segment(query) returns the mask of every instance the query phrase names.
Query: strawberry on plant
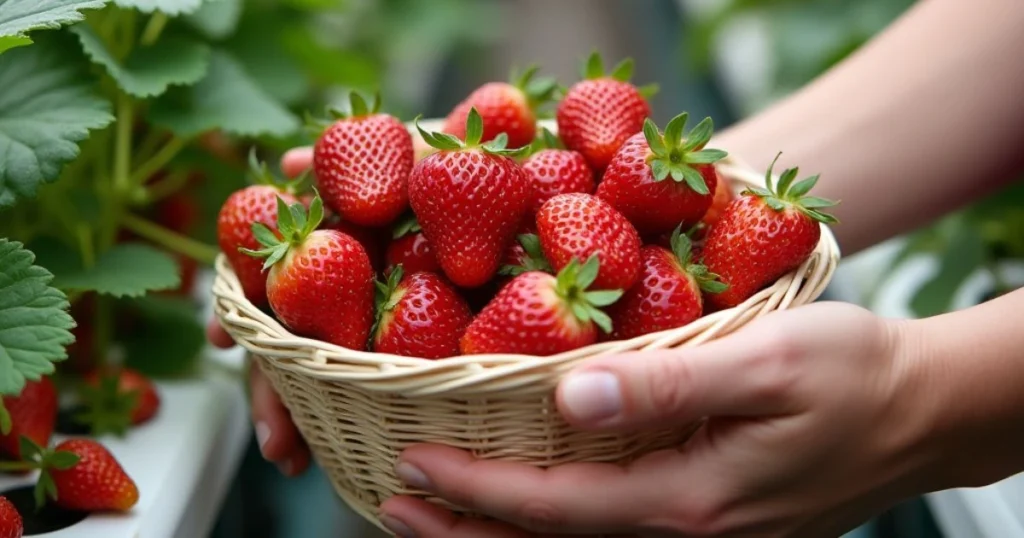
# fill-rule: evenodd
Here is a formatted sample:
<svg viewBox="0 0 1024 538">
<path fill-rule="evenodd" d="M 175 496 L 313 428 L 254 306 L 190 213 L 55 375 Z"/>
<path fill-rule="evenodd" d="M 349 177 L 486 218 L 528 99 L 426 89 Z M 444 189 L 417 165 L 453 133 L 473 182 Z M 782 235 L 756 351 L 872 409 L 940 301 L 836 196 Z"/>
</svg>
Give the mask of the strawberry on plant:
<svg viewBox="0 0 1024 538">
<path fill-rule="evenodd" d="M 408 208 L 407 180 L 414 161 L 413 139 L 403 123 L 392 115 L 380 112 L 380 99 L 377 95 L 371 109 L 358 93 L 353 92 L 350 99 L 352 112 L 348 115 L 335 111 L 336 121 L 324 131 L 315 144 L 313 164 L 317 183 L 325 204 L 336 212 L 345 220 L 359 225 L 371 227 L 389 225 Z"/>
<path fill-rule="evenodd" d="M 723 292 L 727 286 L 716 280 L 718 276 L 709 272 L 705 266 L 695 262 L 690 239 L 678 227 L 671 237 L 672 250 L 649 244 L 642 249 L 643 270 L 635 285 L 628 289 L 620 300 L 607 309 L 614 328 L 608 339 L 615 340 L 628 339 L 647 334 L 684 326 L 701 317 L 703 313 L 703 295 Z"/>
<path fill-rule="evenodd" d="M 508 353 L 547 356 L 589 345 L 597 341 L 599 329 L 609 333 L 612 329 L 611 320 L 601 308 L 614 303 L 622 294 L 621 290 L 589 291 L 590 287 L 598 276 L 599 264 L 597 257 L 592 257 L 582 265 L 575 259 L 555 276 L 541 271 L 532 271 L 520 274 L 498 292 L 494 299 L 481 311 L 466 330 L 460 345 L 463 354 Z"/>
<path fill-rule="evenodd" d="M 409 179 L 410 203 L 424 234 L 434 249 L 438 262 L 449 279 L 458 286 L 468 288 L 480 286 L 492 279 L 499 269 L 507 248 L 511 244 L 527 213 L 532 195 L 530 181 L 513 158 L 528 151 L 528 145 L 515 151 L 507 148 L 507 136 L 500 134 L 492 141 L 482 145 L 483 126 L 481 116 L 472 108 L 467 119 L 467 135 L 465 141 L 444 133 L 430 133 L 417 126 L 425 141 L 441 150 L 417 163 Z"/>
<path fill-rule="evenodd" d="M 58 444 L 52 449 L 42 447 L 25 438 L 21 451 L 26 455 L 23 461 L 4 465 L 26 469 L 39 469 L 40 473 L 35 489 L 35 500 L 38 507 L 43 506 L 48 498 L 56 505 L 66 510 L 85 512 L 127 512 L 138 502 L 139 492 L 136 484 L 106 447 L 94 440 L 83 438 L 69 439 Z"/>
<path fill-rule="evenodd" d="M 641 91 L 630 82 L 633 72 L 634 64 L 631 59 L 625 59 L 616 66 L 610 74 L 606 73 L 601 56 L 595 52 L 589 58 L 586 64 L 583 80 L 573 85 L 560 101 L 556 113 L 556 119 L 560 136 L 568 148 L 580 152 L 586 159 L 591 169 L 600 176 L 614 155 L 627 139 L 641 131 L 644 121 L 650 114 L 650 106 L 645 95 L 653 91 L 653 86 Z"/>
<path fill-rule="evenodd" d="M 270 174 L 265 165 L 256 161 L 255 154 L 251 154 L 250 162 L 252 169 L 250 179 L 254 184 L 232 193 L 223 204 L 218 214 L 217 233 L 219 247 L 236 273 L 247 299 L 259 308 L 267 307 L 266 278 L 260 261 L 244 254 L 240 249 L 258 249 L 260 245 L 252 231 L 252 223 L 259 223 L 271 227 L 276 226 L 278 197 L 290 204 L 295 203 L 303 192 L 304 178 L 289 183 L 279 183 Z"/>
<path fill-rule="evenodd" d="M 821 210 L 836 205 L 833 201 L 807 195 L 819 179 L 817 175 L 795 182 L 799 168 L 786 169 L 779 177 L 777 187 L 773 186 L 772 169 L 777 161 L 778 154 L 766 173 L 765 186 L 746 189 L 726 208 L 718 222 L 709 229 L 702 252 L 703 261 L 709 270 L 719 275 L 730 288 L 724 292 L 707 296 L 706 303 L 714 309 L 730 308 L 739 304 L 806 261 L 817 245 L 821 235 L 821 223 L 832 224 L 838 220 Z"/>
<path fill-rule="evenodd" d="M 626 142 L 612 160 L 596 192 L 597 196 L 607 201 L 627 217 L 642 235 L 652 235 L 670 232 L 678 226 L 688 229 L 701 220 L 711 205 L 718 178 L 714 163 L 727 155 L 724 151 L 704 148 L 712 134 L 713 126 L 710 118 L 706 118 L 684 137 L 684 131 L 688 118 L 688 113 L 682 113 L 669 122 L 663 136 L 651 120 L 644 121 L 643 132 L 635 135 Z"/>
<path fill-rule="evenodd" d="M 537 141 L 532 147 L 532 152 L 522 163 L 523 170 L 531 180 L 533 187 L 533 200 L 530 213 L 534 216 L 542 204 L 555 195 L 567 193 L 593 193 L 595 188 L 595 177 L 581 153 L 566 149 L 562 143 L 555 135 L 545 128 Z"/>
<path fill-rule="evenodd" d="M 43 376 L 37 381 L 27 380 L 21 392 L 16 396 L 3 396 L 2 405 L 6 410 L 9 423 L 3 425 L 7 433 L 0 435 L 0 454 L 7 457 L 17 459 L 22 457 L 20 438 L 24 436 L 41 445 L 48 444 L 55 428 L 59 405 L 57 390 L 49 376 Z"/>
<path fill-rule="evenodd" d="M 373 349 L 378 352 L 396 355 L 430 359 L 440 359 L 459 355 L 459 340 L 473 316 L 466 302 L 444 278 L 432 272 L 417 272 L 406 275 L 402 266 L 398 265 L 393 269 L 385 282 L 378 282 L 376 325 L 373 337 Z"/>
<path fill-rule="evenodd" d="M 19 538 L 23 537 L 24 527 L 23 519 L 12 502 L 5 496 L 0 496 L 0 538 Z"/>
<path fill-rule="evenodd" d="M 536 135 L 537 125 L 537 112 L 540 107 L 552 99 L 557 83 L 552 79 L 533 79 L 539 68 L 532 66 L 518 76 L 513 75 L 510 82 L 489 82 L 476 89 L 465 99 L 455 106 L 446 119 L 442 131 L 461 139 L 467 138 L 467 121 L 470 110 L 475 108 L 482 118 L 483 126 L 482 142 L 490 142 L 503 132 L 508 138 L 508 147 L 517 148 L 529 145 Z"/>
<path fill-rule="evenodd" d="M 441 273 L 442 269 L 438 263 L 433 249 L 423 233 L 421 228 L 414 215 L 409 215 L 394 228 L 393 237 L 386 251 L 386 270 L 389 271 L 401 264 L 407 273 L 430 272 Z"/>
<path fill-rule="evenodd" d="M 593 195 L 581 193 L 559 194 L 548 200 L 540 209 L 537 216 L 538 236 L 545 256 L 556 272 L 568 266 L 573 259 L 587 259 L 595 254 L 600 261 L 600 271 L 592 286 L 596 289 L 628 289 L 636 280 L 640 271 L 640 254 L 641 240 L 636 230 L 625 217 L 609 204 Z"/>
<path fill-rule="evenodd" d="M 301 201 L 288 205 L 283 198 L 278 198 L 277 233 L 262 223 L 254 223 L 251 229 L 262 247 L 258 250 L 244 249 L 245 254 L 265 261 L 263 267 L 270 270 L 266 278 L 269 304 L 282 323 L 296 333 L 350 349 L 365 349 L 373 322 L 374 290 L 373 270 L 367 253 L 355 238 L 335 230 L 317 229 L 323 217 L 323 202 L 317 194 L 307 211 Z"/>
<path fill-rule="evenodd" d="M 130 426 L 142 424 L 152 419 L 158 412 L 161 400 L 155 384 L 140 372 L 122 366 L 115 371 L 97 370 L 89 373 L 83 378 L 82 397 L 85 409 L 76 419 L 83 424 L 89 426 L 93 435 L 111 434 L 124 435 Z"/>
</svg>

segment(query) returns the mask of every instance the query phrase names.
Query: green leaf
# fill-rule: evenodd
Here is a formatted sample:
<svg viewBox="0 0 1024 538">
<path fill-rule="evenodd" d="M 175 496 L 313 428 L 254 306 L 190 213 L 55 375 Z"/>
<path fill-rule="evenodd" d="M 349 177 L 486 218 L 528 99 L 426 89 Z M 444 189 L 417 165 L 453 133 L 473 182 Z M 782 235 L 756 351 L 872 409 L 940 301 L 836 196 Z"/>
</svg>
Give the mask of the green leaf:
<svg viewBox="0 0 1024 538">
<path fill-rule="evenodd" d="M 20 243 L 0 238 L 0 395 L 19 395 L 27 380 L 37 381 L 44 375 L 52 374 L 55 369 L 53 363 L 67 359 L 65 347 L 75 340 L 70 330 L 76 325 L 68 312 L 69 304 L 67 297 L 52 285 L 53 275 L 45 269 L 35 264 L 35 256 Z"/>
<path fill-rule="evenodd" d="M 710 192 L 702 175 L 696 170 L 688 166 L 683 166 L 682 170 L 686 183 L 696 192 L 703 195 L 709 194 Z"/>
<path fill-rule="evenodd" d="M 102 8 L 108 0 L 1 0 L 0 5 L 0 36 L 6 37 L 11 36 L 26 38 L 25 34 L 30 31 L 40 29 L 57 29 L 64 25 L 78 22 L 84 19 L 81 11 L 85 10 Z M 0 40 L 0 50 L 4 49 Z"/>
<path fill-rule="evenodd" d="M 596 308 L 590 308 L 590 315 L 595 324 L 596 324 L 606 333 L 610 333 L 613 327 L 611 318 L 604 312 Z"/>
<path fill-rule="evenodd" d="M 661 181 L 667 178 L 671 170 L 669 166 L 665 162 L 660 159 L 656 159 L 651 162 L 651 166 L 652 172 L 656 181 Z"/>
<path fill-rule="evenodd" d="M 667 150 L 662 137 L 655 123 L 649 118 L 645 120 L 642 128 L 646 140 L 651 151 L 656 155 L 664 155 L 667 151 Z"/>
<path fill-rule="evenodd" d="M 193 13 L 198 10 L 204 0 L 114 0 L 115 4 L 121 7 L 128 8 L 133 8 L 145 13 L 152 13 L 155 11 L 159 11 L 169 15 L 175 16 L 183 14 Z"/>
<path fill-rule="evenodd" d="M 713 122 L 710 117 L 706 117 L 692 129 L 686 139 L 685 149 L 689 150 L 702 149 L 707 143 L 713 135 Z"/>
<path fill-rule="evenodd" d="M 678 147 L 682 139 L 683 134 L 688 118 L 688 114 L 684 112 L 674 117 L 667 125 L 665 131 L 665 145 L 669 148 L 674 149 Z"/>
<path fill-rule="evenodd" d="M 819 197 L 812 197 L 808 196 L 800 199 L 799 204 L 808 209 L 812 209 L 832 207 L 838 204 L 837 202 Z"/>
<path fill-rule="evenodd" d="M 61 450 L 52 452 L 47 459 L 48 463 L 54 468 L 61 470 L 69 469 L 75 466 L 80 461 L 80 457 L 76 453 Z"/>
<path fill-rule="evenodd" d="M 588 79 L 593 79 L 602 77 L 605 74 L 604 71 L 603 61 L 600 55 L 597 51 L 593 51 L 588 57 L 583 70 L 583 78 Z"/>
<path fill-rule="evenodd" d="M 985 243 L 978 234 L 978 230 L 970 226 L 962 225 L 955 228 L 940 254 L 938 273 L 920 288 L 912 298 L 910 304 L 912 310 L 918 317 L 930 317 L 948 312 L 952 306 L 953 297 L 971 274 L 985 263 Z"/>
<path fill-rule="evenodd" d="M 469 112 L 467 118 L 465 141 L 467 146 L 475 146 L 479 144 L 482 138 L 483 132 L 483 125 L 482 118 L 474 106 Z"/>
<path fill-rule="evenodd" d="M 206 77 L 190 88 L 183 89 L 180 93 L 172 90 L 155 101 L 150 112 L 150 121 L 167 128 L 182 137 L 190 137 L 209 131 L 218 129 L 241 136 L 256 136 L 267 135 L 285 137 L 297 131 L 302 127 L 299 119 L 277 101 L 271 97 L 246 73 L 235 59 L 224 51 L 215 49 L 212 53 L 210 65 Z"/>
<path fill-rule="evenodd" d="M 710 164 L 719 161 L 727 156 L 727 152 L 723 150 L 713 149 L 705 149 L 687 155 L 686 160 L 688 163 L 697 164 Z"/>
<path fill-rule="evenodd" d="M 242 0 L 205 0 L 197 11 L 186 16 L 184 20 L 209 38 L 215 40 L 219 40 L 227 38 L 233 34 L 238 26 L 243 10 Z"/>
<path fill-rule="evenodd" d="M 585 263 L 580 268 L 576 278 L 576 284 L 582 289 L 587 289 L 597 278 L 599 274 L 599 258 L 596 254 L 589 257 Z"/>
<path fill-rule="evenodd" d="M 173 289 L 180 285 L 180 277 L 177 264 L 174 259 L 164 252 L 148 245 L 133 243 L 123 243 L 101 254 L 91 268 L 80 267 L 65 273 L 55 274 L 54 285 L 64 290 L 85 291 L 94 291 L 98 293 L 118 297 L 128 297 L 141 296 L 150 291 Z"/>
<path fill-rule="evenodd" d="M 11 49 L 32 44 L 32 40 L 30 38 L 22 36 L 4 36 L 0 38 L 0 54 L 1 54 Z"/>
<path fill-rule="evenodd" d="M 136 48 L 122 64 L 106 47 L 100 37 L 95 34 L 89 26 L 80 23 L 71 29 L 78 37 L 86 54 L 95 62 L 103 66 L 107 72 L 127 94 L 142 98 L 154 97 L 163 94 L 171 85 L 193 85 L 206 75 L 210 60 L 210 48 L 205 44 L 185 36 L 169 36 L 162 39 L 152 46 Z"/>
<path fill-rule="evenodd" d="M 635 61 L 631 58 L 628 58 L 621 61 L 613 70 L 611 74 L 611 77 L 616 80 L 625 82 L 630 80 L 633 75 L 635 65 Z"/>
<path fill-rule="evenodd" d="M 298 104 L 310 92 L 312 75 L 304 71 L 297 57 L 285 48 L 284 37 L 287 27 L 282 27 L 277 10 L 247 10 L 236 31 L 221 45 L 238 61 L 257 84 L 273 98 L 290 105 Z"/>
<path fill-rule="evenodd" d="M 151 295 L 137 300 L 125 301 L 125 309 L 137 323 L 130 332 L 118 337 L 125 349 L 125 365 L 151 377 L 170 377 L 188 374 L 197 366 L 206 342 L 203 326 L 197 318 L 194 303 L 184 298 Z"/>
<path fill-rule="evenodd" d="M 807 194 L 816 184 L 820 176 L 817 174 L 806 179 L 799 181 L 790 188 L 787 193 L 787 198 L 797 199 Z"/>
<path fill-rule="evenodd" d="M 590 304 L 601 307 L 610 305 L 616 302 L 624 293 L 620 290 L 601 290 L 597 291 L 585 292 L 585 297 Z"/>
<path fill-rule="evenodd" d="M 10 207 L 19 199 L 34 198 L 41 184 L 55 181 L 66 164 L 77 158 L 80 152 L 78 143 L 86 138 L 91 130 L 105 127 L 113 121 L 110 104 L 97 96 L 80 48 L 73 38 L 63 35 L 44 35 L 35 45 L 12 50 L 0 57 L 0 166 L 0 209 Z"/>
</svg>

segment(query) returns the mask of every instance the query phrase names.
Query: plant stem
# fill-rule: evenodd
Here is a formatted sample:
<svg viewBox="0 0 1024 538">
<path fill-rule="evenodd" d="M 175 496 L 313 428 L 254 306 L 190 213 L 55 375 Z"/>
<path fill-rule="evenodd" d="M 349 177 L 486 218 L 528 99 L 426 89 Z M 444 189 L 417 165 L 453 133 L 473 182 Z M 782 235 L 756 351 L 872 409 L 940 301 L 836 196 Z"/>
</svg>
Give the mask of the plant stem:
<svg viewBox="0 0 1024 538">
<path fill-rule="evenodd" d="M 151 158 L 137 169 L 131 176 L 129 185 L 134 186 L 141 185 L 153 175 L 158 172 L 176 157 L 187 145 L 187 140 L 175 136 Z"/>
<path fill-rule="evenodd" d="M 143 46 L 148 46 L 154 44 L 159 38 L 168 21 L 168 17 L 162 12 L 156 11 L 150 18 L 142 34 L 140 41 Z"/>
<path fill-rule="evenodd" d="M 114 157 L 114 178 L 115 192 L 122 197 L 128 194 L 130 189 L 130 165 L 131 161 L 133 117 L 134 113 L 133 104 L 130 97 L 122 93 L 118 96 L 117 129 Z"/>
<path fill-rule="evenodd" d="M 163 199 L 179 191 L 187 184 L 190 177 L 190 172 L 186 171 L 175 171 L 159 181 L 154 183 L 144 191 L 143 197 L 137 201 L 138 205 L 147 206 Z"/>
<path fill-rule="evenodd" d="M 220 252 L 217 248 L 206 244 L 170 230 L 152 222 L 132 214 L 127 213 L 122 216 L 121 224 L 127 229 L 173 252 L 187 256 L 201 263 L 212 265 Z"/>
</svg>

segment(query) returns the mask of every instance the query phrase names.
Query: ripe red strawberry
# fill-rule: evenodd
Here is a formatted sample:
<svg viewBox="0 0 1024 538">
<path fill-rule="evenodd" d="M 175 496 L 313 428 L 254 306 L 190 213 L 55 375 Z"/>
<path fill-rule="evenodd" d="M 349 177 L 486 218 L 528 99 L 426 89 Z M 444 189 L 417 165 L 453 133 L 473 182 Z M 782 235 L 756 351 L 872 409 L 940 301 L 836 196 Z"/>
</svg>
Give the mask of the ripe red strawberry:
<svg viewBox="0 0 1024 538">
<path fill-rule="evenodd" d="M 719 221 L 709 229 L 702 253 L 704 263 L 710 271 L 718 274 L 729 289 L 721 293 L 708 296 L 705 301 L 713 309 L 729 308 L 739 304 L 806 261 L 815 248 L 820 238 L 821 223 L 830 224 L 837 222 L 835 218 L 820 210 L 836 205 L 833 201 L 807 195 L 817 182 L 818 175 L 793 183 L 799 172 L 798 168 L 787 169 L 779 177 L 777 188 L 773 187 L 772 174 L 773 162 L 766 174 L 766 186 L 747 189 L 726 208 Z"/>
<path fill-rule="evenodd" d="M 50 377 L 42 376 L 38 381 L 26 380 L 24 387 L 18 396 L 3 396 L 3 406 L 9 415 L 11 428 L 8 433 L 0 436 L 0 454 L 15 459 L 22 457 L 20 439 L 23 435 L 38 444 L 45 445 L 49 443 L 56 423 L 59 404 L 57 391 Z"/>
<path fill-rule="evenodd" d="M 266 278 L 260 261 L 242 253 L 239 249 L 256 249 L 260 246 L 252 231 L 252 223 L 259 223 L 272 227 L 276 226 L 278 196 L 290 204 L 297 201 L 304 179 L 283 184 L 275 181 L 264 164 L 257 162 L 254 154 L 250 154 L 252 169 L 251 180 L 255 183 L 231 194 L 223 204 L 218 214 L 217 233 L 219 246 L 237 275 L 247 299 L 259 308 L 267 307 Z"/>
<path fill-rule="evenodd" d="M 371 262 L 371 267 L 376 271 L 384 268 L 384 257 L 386 250 L 386 243 L 382 236 L 383 228 L 369 228 L 345 221 L 336 216 L 328 220 L 324 220 L 321 224 L 321 229 L 338 231 L 350 236 L 362 246 Z"/>
<path fill-rule="evenodd" d="M 245 254 L 265 259 L 264 268 L 268 268 L 267 291 L 270 306 L 282 323 L 297 334 L 351 349 L 366 349 L 373 321 L 374 288 L 373 272 L 368 255 L 361 245 L 349 235 L 333 230 L 317 229 L 323 217 L 323 202 L 317 194 L 307 213 L 303 204 L 297 202 L 289 206 L 280 198 L 278 202 L 278 236 L 263 224 L 255 223 L 252 230 L 264 248 L 257 250 L 246 249 Z"/>
<path fill-rule="evenodd" d="M 531 179 L 534 193 L 530 215 L 535 215 L 543 203 L 555 195 L 566 193 L 593 193 L 595 188 L 594 175 L 581 153 L 566 149 L 553 133 L 543 128 L 543 135 L 533 147 L 533 151 L 522 164 L 522 168 Z"/>
<path fill-rule="evenodd" d="M 22 538 L 24 529 L 23 519 L 12 502 L 5 496 L 0 496 L 0 538 Z"/>
<path fill-rule="evenodd" d="M 107 433 L 123 435 L 131 425 L 140 425 L 152 419 L 158 412 L 161 400 L 156 385 L 139 371 L 124 367 L 114 370 L 97 370 L 85 375 L 82 394 L 86 410 L 77 418 L 81 422 L 91 427 L 91 433 L 98 436 Z"/>
<path fill-rule="evenodd" d="M 507 137 L 502 133 L 494 140 L 482 145 L 480 141 L 483 131 L 481 116 L 472 108 L 467 119 L 467 136 L 464 142 L 450 135 L 439 133 L 429 133 L 418 127 L 425 141 L 441 150 L 417 163 L 409 180 L 410 203 L 424 234 L 434 249 L 438 262 L 446 275 L 457 287 L 472 288 L 485 284 L 497 273 L 506 252 L 529 209 L 532 193 L 531 183 L 513 157 L 528 151 L 528 146 L 515 150 L 506 149 Z"/>
<path fill-rule="evenodd" d="M 669 122 L 663 136 L 652 121 L 646 121 L 643 130 L 626 142 L 612 160 L 596 193 L 626 216 L 642 235 L 655 235 L 670 232 L 678 226 L 689 229 L 702 219 L 713 202 L 712 193 L 717 185 L 717 172 L 712 164 L 726 155 L 724 151 L 704 148 L 713 131 L 711 119 L 707 117 L 686 136 L 682 136 L 689 115 L 682 113 Z"/>
<path fill-rule="evenodd" d="M 726 286 L 716 280 L 717 276 L 708 272 L 706 267 L 694 262 L 690 239 L 677 228 L 672 237 L 672 251 L 652 244 L 642 248 L 643 267 L 641 275 L 636 284 L 626 291 L 622 298 L 607 309 L 612 320 L 614 328 L 608 340 L 624 340 L 647 334 L 684 326 L 701 317 L 703 313 L 703 293 L 720 293 Z"/>
<path fill-rule="evenodd" d="M 386 282 L 378 282 L 377 311 L 373 350 L 381 353 L 429 359 L 441 359 L 460 355 L 459 341 L 472 318 L 472 314 L 466 302 L 442 276 L 429 272 L 405 273 L 400 264 L 392 270 Z"/>
<path fill-rule="evenodd" d="M 705 230 L 718 221 L 725 209 L 735 198 L 730 181 L 725 176 L 717 175 L 717 185 L 715 189 L 712 203 L 702 219 L 701 222 L 706 225 Z"/>
<path fill-rule="evenodd" d="M 386 251 L 386 272 L 401 264 L 407 273 L 430 272 L 441 273 L 442 269 L 437 260 L 433 249 L 423 233 L 421 228 L 415 216 L 410 216 L 394 228 L 393 238 Z"/>
<path fill-rule="evenodd" d="M 615 67 L 611 74 L 606 74 L 601 56 L 595 52 L 588 58 L 583 80 L 572 85 L 559 104 L 555 114 L 560 136 L 568 148 L 583 154 L 592 170 L 600 176 L 616 152 L 629 137 L 641 131 L 644 121 L 650 114 L 650 106 L 645 95 L 653 93 L 654 85 L 642 91 L 630 83 L 634 65 L 631 59 L 624 60 Z"/>
<path fill-rule="evenodd" d="M 498 292 L 494 299 L 480 312 L 466 330 L 460 345 L 463 354 L 508 353 L 547 356 L 589 345 L 597 341 L 599 328 L 609 333 L 612 329 L 610 318 L 600 309 L 615 302 L 622 294 L 621 290 L 587 291 L 598 275 L 599 261 L 594 256 L 581 265 L 576 259 L 555 276 L 538 270 L 520 274 Z"/>
<path fill-rule="evenodd" d="M 641 240 L 636 230 L 624 216 L 607 203 L 593 195 L 581 193 L 560 194 L 548 200 L 541 208 L 537 215 L 538 235 L 545 256 L 555 271 L 560 271 L 574 259 L 584 260 L 595 254 L 600 259 L 600 272 L 592 287 L 596 289 L 627 289 L 635 283 L 640 271 L 640 254 Z"/>
<path fill-rule="evenodd" d="M 54 463 L 53 467 L 47 469 L 40 481 L 44 485 L 49 478 L 54 486 L 51 491 L 54 502 L 57 506 L 69 510 L 89 512 L 128 511 L 138 502 L 139 494 L 137 486 L 113 455 L 99 442 L 89 439 L 71 439 L 58 444 L 48 455 L 44 455 L 41 459 Z M 53 460 L 53 454 L 62 454 L 58 460 Z M 69 458 L 72 454 L 75 458 Z"/>
<path fill-rule="evenodd" d="M 501 132 L 508 136 L 508 147 L 517 148 L 529 145 L 537 134 L 537 110 L 550 100 L 557 86 L 556 81 L 552 79 L 533 80 L 538 68 L 532 66 L 519 76 L 513 76 L 509 82 L 489 82 L 476 89 L 465 99 L 455 106 L 446 119 L 442 131 L 464 140 L 467 134 L 466 126 L 470 110 L 475 108 L 482 118 L 483 126 L 482 142 L 493 141 Z"/>
<path fill-rule="evenodd" d="M 336 120 L 318 139 L 314 148 L 313 166 L 318 186 L 326 205 L 347 221 L 364 226 L 382 226 L 390 224 L 408 208 L 407 180 L 414 161 L 413 139 L 403 123 L 394 116 L 379 112 L 380 100 L 376 98 L 371 109 L 359 94 L 352 92 L 351 97 L 351 115 L 336 113 Z"/>
</svg>

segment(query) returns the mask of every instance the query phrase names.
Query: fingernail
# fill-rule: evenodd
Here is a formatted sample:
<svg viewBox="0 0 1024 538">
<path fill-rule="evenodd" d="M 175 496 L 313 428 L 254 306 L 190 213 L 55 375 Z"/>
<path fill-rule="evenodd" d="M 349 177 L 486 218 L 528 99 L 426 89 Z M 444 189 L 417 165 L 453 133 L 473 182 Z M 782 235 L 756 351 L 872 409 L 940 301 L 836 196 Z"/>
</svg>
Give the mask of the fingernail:
<svg viewBox="0 0 1024 538">
<path fill-rule="evenodd" d="M 396 473 L 400 480 L 410 487 L 424 491 L 429 491 L 434 488 L 429 479 L 421 470 L 410 464 L 403 462 L 397 465 L 396 469 Z"/>
<path fill-rule="evenodd" d="M 384 515 L 380 517 L 381 524 L 400 538 L 416 538 L 416 533 L 409 527 L 398 519 L 388 515 Z"/>
<path fill-rule="evenodd" d="M 255 432 L 259 447 L 262 453 L 264 447 L 269 439 L 271 435 L 271 429 L 266 423 L 261 421 L 255 425 Z"/>
<path fill-rule="evenodd" d="M 617 377 L 610 373 L 604 372 L 586 372 L 569 376 L 562 384 L 562 392 L 563 402 L 567 408 L 568 413 L 578 420 L 591 421 L 599 421 L 611 418 L 619 414 L 622 410 L 623 405 L 620 384 Z"/>
</svg>

